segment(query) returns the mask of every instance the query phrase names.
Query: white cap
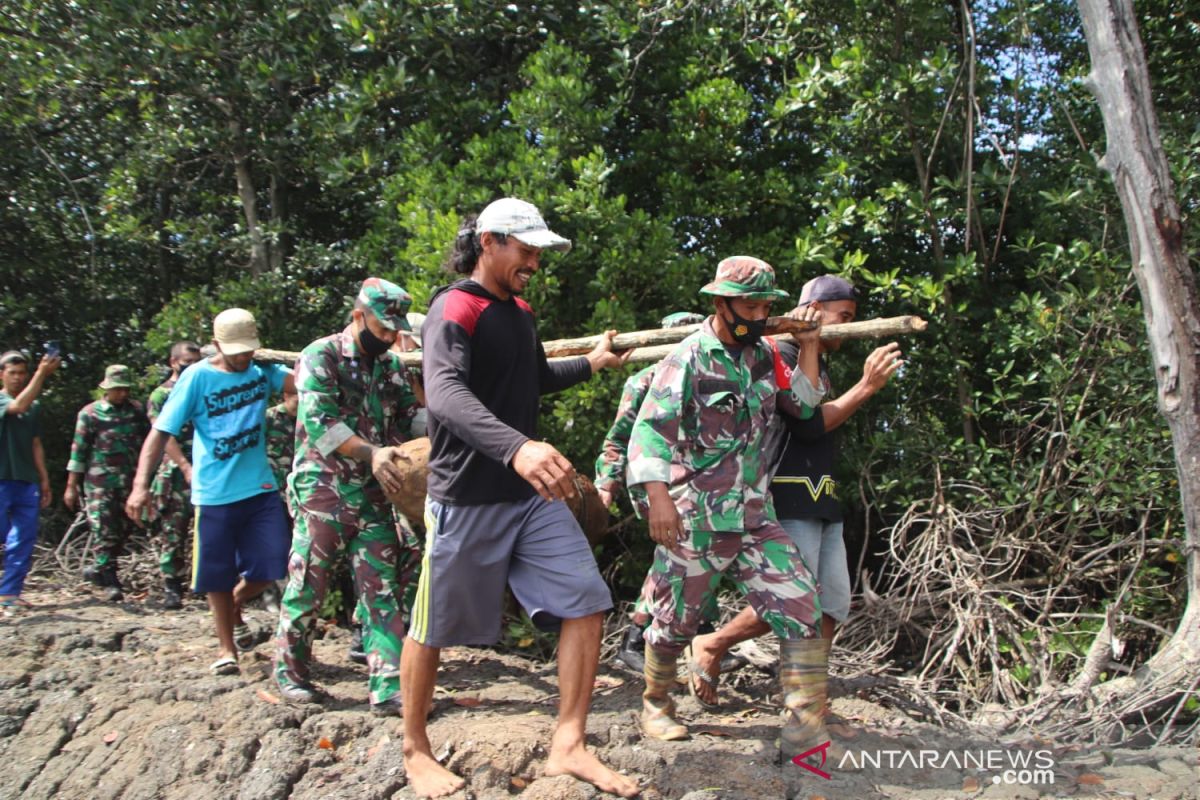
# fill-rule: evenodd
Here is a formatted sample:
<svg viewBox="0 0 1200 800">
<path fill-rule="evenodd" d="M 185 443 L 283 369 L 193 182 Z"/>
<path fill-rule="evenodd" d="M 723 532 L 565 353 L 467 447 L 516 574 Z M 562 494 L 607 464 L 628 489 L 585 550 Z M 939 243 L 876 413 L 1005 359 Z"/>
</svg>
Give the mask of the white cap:
<svg viewBox="0 0 1200 800">
<path fill-rule="evenodd" d="M 249 311 L 239 308 L 231 308 L 223 311 L 216 316 L 213 323 L 214 338 L 225 355 L 235 355 L 256 350 L 261 347 L 254 317 Z"/>
<path fill-rule="evenodd" d="M 514 198 L 509 197 L 497 200 L 488 205 L 480 214 L 475 223 L 475 232 L 480 233 L 489 231 L 513 236 L 526 245 L 543 249 L 550 249 L 565 252 L 570 250 L 572 242 L 550 230 L 536 207 L 530 203 Z"/>
</svg>

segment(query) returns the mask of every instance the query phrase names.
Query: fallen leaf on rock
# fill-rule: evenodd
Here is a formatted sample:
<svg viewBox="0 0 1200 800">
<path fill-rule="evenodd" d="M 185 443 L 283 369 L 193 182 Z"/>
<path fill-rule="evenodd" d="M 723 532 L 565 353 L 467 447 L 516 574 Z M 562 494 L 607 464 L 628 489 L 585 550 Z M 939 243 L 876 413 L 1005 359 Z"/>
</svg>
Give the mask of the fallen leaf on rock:
<svg viewBox="0 0 1200 800">
<path fill-rule="evenodd" d="M 120 732 L 116 730 L 112 730 L 103 736 L 103 740 L 105 744 L 111 744 L 117 740 L 120 736 Z"/>
<path fill-rule="evenodd" d="M 479 697 L 472 696 L 455 697 L 453 701 L 455 705 L 471 708 L 480 706 L 483 702 Z"/>
<path fill-rule="evenodd" d="M 978 778 L 974 777 L 968 777 L 963 780 L 962 789 L 963 792 L 977 792 L 981 788 L 981 784 Z"/>
<path fill-rule="evenodd" d="M 620 678 L 609 676 L 605 676 L 601 675 L 596 677 L 594 684 L 594 690 L 604 690 L 616 688 L 624 685 L 625 681 Z"/>
<path fill-rule="evenodd" d="M 265 702 L 272 704 L 280 704 L 280 699 L 274 695 L 262 688 L 259 688 L 255 691 L 258 697 Z"/>
<path fill-rule="evenodd" d="M 325 737 L 320 737 L 317 743 L 317 746 L 322 749 L 333 750 L 337 749 L 332 741 Z"/>
<path fill-rule="evenodd" d="M 519 790 L 524 789 L 528 785 L 527 781 L 520 777 L 515 776 L 510 779 L 510 783 L 512 787 Z"/>
<path fill-rule="evenodd" d="M 1098 774 L 1092 773 L 1081 773 L 1077 780 L 1079 784 L 1086 785 L 1100 785 L 1104 784 L 1104 778 Z"/>
<path fill-rule="evenodd" d="M 725 731 L 710 728 L 708 729 L 701 729 L 697 731 L 697 734 L 725 737 L 731 737 L 731 734 Z"/>
<path fill-rule="evenodd" d="M 817 795 L 810 795 L 808 799 L 809 800 L 825 800 L 827 799 L 823 796 Z"/>
</svg>

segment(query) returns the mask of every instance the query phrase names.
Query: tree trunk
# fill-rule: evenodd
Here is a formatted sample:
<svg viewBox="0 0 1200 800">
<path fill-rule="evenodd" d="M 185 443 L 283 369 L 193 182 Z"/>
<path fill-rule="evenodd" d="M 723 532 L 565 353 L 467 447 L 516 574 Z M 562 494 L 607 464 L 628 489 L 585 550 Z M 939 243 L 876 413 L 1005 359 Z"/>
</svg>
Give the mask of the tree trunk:
<svg viewBox="0 0 1200 800">
<path fill-rule="evenodd" d="M 281 269 L 284 262 L 290 254 L 292 242 L 288 227 L 289 210 L 288 205 L 289 195 L 285 178 L 276 170 L 272 170 L 270 177 L 269 191 L 270 199 L 270 212 L 273 230 L 277 232 L 274 243 L 270 248 L 270 267 L 275 270 Z"/>
<path fill-rule="evenodd" d="M 239 197 L 243 208 L 244 216 L 251 245 L 250 271 L 253 276 L 260 276 L 268 267 L 267 246 L 258 219 L 256 192 L 249 164 L 249 158 L 242 141 L 243 133 L 239 120 L 231 116 L 228 120 L 228 126 L 232 141 L 233 157 Z"/>
<path fill-rule="evenodd" d="M 1127 225 L 1133 271 L 1140 291 L 1157 382 L 1159 406 L 1170 428 L 1178 473 L 1186 540 L 1188 600 L 1179 626 L 1173 637 L 1135 676 L 1139 682 L 1152 681 L 1180 670 L 1200 671 L 1200 386 L 1197 359 L 1200 343 L 1200 302 L 1195 279 L 1182 248 L 1180 214 L 1163 150 L 1149 83 L 1149 74 L 1131 0 L 1078 0 L 1092 65 L 1088 83 L 1101 106 L 1107 138 L 1107 151 L 1100 165 L 1113 176 Z"/>
</svg>

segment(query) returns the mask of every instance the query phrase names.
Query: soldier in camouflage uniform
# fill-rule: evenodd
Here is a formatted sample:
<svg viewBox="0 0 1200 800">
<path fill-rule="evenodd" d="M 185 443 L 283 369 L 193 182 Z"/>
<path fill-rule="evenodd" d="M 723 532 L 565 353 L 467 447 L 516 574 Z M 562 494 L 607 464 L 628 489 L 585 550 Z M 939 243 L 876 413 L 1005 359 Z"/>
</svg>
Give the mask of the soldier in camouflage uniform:
<svg viewBox="0 0 1200 800">
<path fill-rule="evenodd" d="M 180 576 L 185 565 L 184 549 L 190 524 L 191 439 L 192 429 L 190 424 L 183 429 L 178 440 L 171 438 L 166 445 L 165 455 L 151 484 L 151 500 L 154 510 L 152 533 L 160 545 L 159 567 L 164 583 L 163 607 L 172 610 L 182 608 L 182 581 Z M 147 412 L 151 425 L 156 420 L 183 370 L 200 359 L 200 347 L 196 342 L 180 341 L 172 344 L 168 363 L 171 369 L 169 378 L 153 390 L 147 401 Z"/>
<path fill-rule="evenodd" d="M 95 548 L 95 565 L 84 570 L 84 578 L 105 589 L 107 599 L 115 602 L 124 598 L 116 569 L 116 560 L 130 532 L 131 524 L 122 512 L 136 471 L 138 455 L 149 426 L 143 405 L 129 398 L 132 383 L 129 367 L 122 365 L 111 365 L 106 370 L 104 379 L 99 385 L 104 392 L 103 398 L 86 405 L 78 413 L 68 468 L 68 480 L 63 500 L 72 511 L 79 506 L 79 488 L 82 479 L 88 522 Z"/>
<path fill-rule="evenodd" d="M 784 676 L 791 675 L 792 645 L 819 638 L 820 608 L 813 580 L 797 548 L 777 522 L 768 489 L 770 473 L 768 432 L 777 409 L 798 416 L 811 416 L 819 398 L 815 331 L 799 337 L 806 356 L 802 367 L 789 374 L 771 341 L 761 339 L 771 301 L 788 296 L 776 288 L 774 270 L 765 262 L 751 257 L 732 257 L 720 262 L 715 280 L 700 291 L 714 297 L 715 314 L 660 363 L 634 425 L 629 448 L 629 485 L 643 485 L 648 499 L 650 535 L 658 543 L 650 576 L 652 623 L 646 634 L 642 728 L 646 736 L 663 739 L 685 739 L 688 729 L 676 720 L 670 691 L 675 682 L 677 657 L 697 631 L 701 614 L 722 574 L 730 576 L 759 616 L 781 640 Z M 785 743 L 806 742 L 816 734 L 801 716 L 815 699 L 785 683 Z M 816 313 L 806 308 L 793 313 L 800 319 L 816 319 Z"/>
<path fill-rule="evenodd" d="M 365 612 L 365 647 L 368 655 L 370 700 L 373 713 L 382 716 L 400 715 L 399 672 L 401 651 L 406 628 L 399 601 L 420 559 L 416 537 L 407 527 L 399 535 L 384 493 L 400 488 L 400 474 L 391 461 L 393 446 L 407 440 L 417 407 L 404 366 L 390 348 L 399 330 L 409 329 L 405 316 L 411 301 L 404 289 L 382 279 L 368 278 L 357 296 L 350 324 L 343 331 L 310 344 L 299 356 L 296 385 L 300 396 L 295 461 L 288 486 L 297 514 L 277 637 L 276 678 L 285 701 L 302 703 L 319 701 L 321 695 L 308 679 L 313 627 L 336 560 L 348 551 L 358 592 L 360 612 Z"/>
<path fill-rule="evenodd" d="M 285 392 L 281 403 L 269 408 L 266 413 L 266 444 L 268 461 L 290 516 L 294 519 L 295 513 L 287 492 L 287 480 L 292 468 L 294 457 L 299 396 L 296 392 L 289 393 Z"/>
</svg>

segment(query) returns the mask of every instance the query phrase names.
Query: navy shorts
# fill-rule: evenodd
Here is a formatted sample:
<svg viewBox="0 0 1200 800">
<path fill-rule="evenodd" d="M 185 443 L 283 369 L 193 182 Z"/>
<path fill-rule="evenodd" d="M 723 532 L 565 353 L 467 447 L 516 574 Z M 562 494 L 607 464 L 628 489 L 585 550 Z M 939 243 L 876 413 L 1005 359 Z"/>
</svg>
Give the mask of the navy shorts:
<svg viewBox="0 0 1200 800">
<path fill-rule="evenodd" d="M 242 575 L 249 581 L 271 581 L 286 577 L 290 538 L 290 532 L 285 510 L 278 493 L 273 490 L 227 504 L 196 506 L 193 536 L 193 590 L 199 593 L 232 591 Z"/>
<path fill-rule="evenodd" d="M 525 501 L 472 506 L 452 506 L 427 497 L 425 510 L 426 548 L 408 634 L 417 642 L 432 647 L 493 644 L 500 638 L 504 587 L 507 583 L 536 626 L 545 630 L 555 630 L 564 619 L 582 618 L 612 608 L 611 594 L 598 569 L 586 538 L 567 506 L 562 501 L 548 502 L 536 495 Z"/>
</svg>

